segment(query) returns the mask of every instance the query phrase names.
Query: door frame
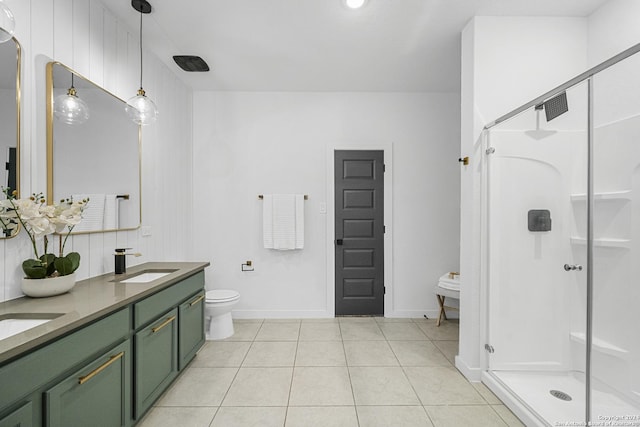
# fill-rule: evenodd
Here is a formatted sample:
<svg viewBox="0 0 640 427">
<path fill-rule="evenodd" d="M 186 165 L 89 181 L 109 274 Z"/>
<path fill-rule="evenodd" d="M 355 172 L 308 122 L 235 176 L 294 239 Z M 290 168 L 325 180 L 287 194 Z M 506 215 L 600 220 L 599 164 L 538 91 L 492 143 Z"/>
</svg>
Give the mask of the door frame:
<svg viewBox="0 0 640 427">
<path fill-rule="evenodd" d="M 392 191 L 393 185 L 393 142 L 386 143 L 352 143 L 328 144 L 326 154 L 327 178 L 327 197 L 326 228 L 327 232 L 326 247 L 327 271 L 326 275 L 327 287 L 327 298 L 326 305 L 328 314 L 335 318 L 335 201 L 334 152 L 341 150 L 376 150 L 383 151 L 383 159 L 385 167 L 384 186 L 384 218 L 386 230 L 384 237 L 384 285 L 386 291 L 384 297 L 384 317 L 393 317 L 393 256 L 393 224 L 392 205 L 393 195 Z"/>
</svg>

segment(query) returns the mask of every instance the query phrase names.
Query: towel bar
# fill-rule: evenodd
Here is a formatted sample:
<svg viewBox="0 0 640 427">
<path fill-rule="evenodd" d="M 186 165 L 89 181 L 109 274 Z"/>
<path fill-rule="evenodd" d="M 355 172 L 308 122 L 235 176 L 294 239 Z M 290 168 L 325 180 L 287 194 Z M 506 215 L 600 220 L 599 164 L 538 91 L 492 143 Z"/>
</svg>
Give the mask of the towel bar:
<svg viewBox="0 0 640 427">
<path fill-rule="evenodd" d="M 257 196 L 259 197 L 258 198 L 262 200 L 265 197 L 261 194 Z M 304 200 L 308 200 L 309 195 L 308 197 L 308 195 L 304 195 Z"/>
</svg>

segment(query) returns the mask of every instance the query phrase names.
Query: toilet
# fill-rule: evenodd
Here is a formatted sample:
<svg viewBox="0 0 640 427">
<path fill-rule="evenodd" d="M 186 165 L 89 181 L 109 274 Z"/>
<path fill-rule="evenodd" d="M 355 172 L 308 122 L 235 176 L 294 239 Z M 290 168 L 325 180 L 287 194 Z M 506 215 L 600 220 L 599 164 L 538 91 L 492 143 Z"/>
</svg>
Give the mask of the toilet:
<svg viewBox="0 0 640 427">
<path fill-rule="evenodd" d="M 219 340 L 227 338 L 233 335 L 234 331 L 231 313 L 232 308 L 236 305 L 239 300 L 240 296 L 239 292 L 233 290 L 215 289 L 206 292 L 205 307 L 205 328 L 207 340 Z"/>
</svg>

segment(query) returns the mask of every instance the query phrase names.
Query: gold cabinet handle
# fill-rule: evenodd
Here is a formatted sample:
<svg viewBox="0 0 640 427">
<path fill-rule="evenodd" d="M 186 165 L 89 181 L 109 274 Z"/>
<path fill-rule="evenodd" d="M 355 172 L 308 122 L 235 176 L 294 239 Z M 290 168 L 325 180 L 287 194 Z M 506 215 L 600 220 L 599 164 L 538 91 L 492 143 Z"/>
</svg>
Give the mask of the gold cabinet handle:
<svg viewBox="0 0 640 427">
<path fill-rule="evenodd" d="M 198 297 L 188 305 L 191 307 L 193 306 L 204 299 L 206 297 L 203 295 L 201 295 Z"/>
<path fill-rule="evenodd" d="M 82 385 L 98 374 L 119 359 L 124 356 L 124 351 L 112 356 L 103 364 L 88 374 L 84 376 L 78 377 L 78 384 Z"/>
<path fill-rule="evenodd" d="M 156 327 L 152 328 L 152 333 L 156 333 L 157 332 L 163 328 L 176 319 L 176 317 L 175 315 L 166 319 L 163 323 Z"/>
</svg>

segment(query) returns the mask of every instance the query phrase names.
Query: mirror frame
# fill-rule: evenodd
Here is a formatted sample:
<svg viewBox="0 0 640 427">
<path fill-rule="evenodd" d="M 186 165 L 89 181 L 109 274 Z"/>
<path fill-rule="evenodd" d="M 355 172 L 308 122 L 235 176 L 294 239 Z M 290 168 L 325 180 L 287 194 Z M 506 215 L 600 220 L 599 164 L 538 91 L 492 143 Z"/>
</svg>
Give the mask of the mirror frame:
<svg viewBox="0 0 640 427">
<path fill-rule="evenodd" d="M 20 198 L 21 186 L 21 158 L 20 154 L 21 150 L 21 90 L 22 48 L 20 42 L 13 36 L 11 40 L 15 43 L 16 51 L 16 130 L 16 192 L 17 190 L 16 198 Z M 0 236 L 0 239 L 10 239 L 15 237 L 19 234 L 21 227 L 19 223 L 16 229 L 16 232 L 9 236 Z"/>
<path fill-rule="evenodd" d="M 47 204 L 54 204 L 54 181 L 53 177 L 54 171 L 54 147 L 53 134 L 54 112 L 54 89 L 53 74 L 54 66 L 58 65 L 75 76 L 88 82 L 112 97 L 123 103 L 122 113 L 125 114 L 124 107 L 127 102 L 64 64 L 57 61 L 51 61 L 46 64 L 46 121 L 47 147 L 46 151 L 47 171 L 46 175 L 47 179 L 47 191 L 46 196 Z M 142 223 L 142 130 L 140 125 L 138 125 L 138 138 L 137 142 L 138 162 L 138 190 L 139 194 L 138 219 L 137 225 L 127 228 L 106 229 L 87 231 L 72 232 L 73 235 L 135 230 L 139 229 Z"/>
</svg>

